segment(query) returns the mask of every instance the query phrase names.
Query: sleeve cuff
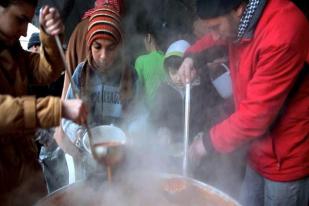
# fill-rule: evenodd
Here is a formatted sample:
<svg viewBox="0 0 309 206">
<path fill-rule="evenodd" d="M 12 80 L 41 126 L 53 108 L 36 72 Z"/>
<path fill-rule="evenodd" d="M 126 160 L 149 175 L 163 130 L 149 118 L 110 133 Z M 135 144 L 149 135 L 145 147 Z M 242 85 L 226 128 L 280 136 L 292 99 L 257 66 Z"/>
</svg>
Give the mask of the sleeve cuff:
<svg viewBox="0 0 309 206">
<path fill-rule="evenodd" d="M 23 102 L 24 114 L 24 120 L 25 128 L 28 129 L 32 129 L 36 127 L 36 99 L 34 97 L 28 96 L 30 97 L 25 97 Z"/>
</svg>

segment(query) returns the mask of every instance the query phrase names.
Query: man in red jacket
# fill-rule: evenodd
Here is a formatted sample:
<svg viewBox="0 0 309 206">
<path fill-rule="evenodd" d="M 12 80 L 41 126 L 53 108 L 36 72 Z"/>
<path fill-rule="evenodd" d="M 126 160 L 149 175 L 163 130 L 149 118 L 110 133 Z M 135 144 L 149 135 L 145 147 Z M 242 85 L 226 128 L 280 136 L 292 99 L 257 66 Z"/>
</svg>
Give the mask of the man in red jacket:
<svg viewBox="0 0 309 206">
<path fill-rule="evenodd" d="M 309 28 L 308 21 L 298 8 L 291 2 L 287 0 L 251 0 L 247 1 L 237 0 L 197 0 L 197 14 L 205 24 L 209 33 L 187 50 L 187 56 L 179 70 L 183 81 L 189 81 L 195 77 L 194 58 L 201 51 L 219 44 L 225 44 L 229 50 L 229 64 L 233 86 L 235 106 L 235 111 L 231 116 L 215 126 L 206 134 L 200 138 L 196 138 L 190 148 L 191 159 L 197 160 L 213 150 L 218 152 L 227 153 L 245 145 L 249 145 L 248 156 L 248 163 L 240 198 L 243 205 L 308 205 L 309 195 L 309 68 L 304 68 L 309 51 Z"/>
</svg>

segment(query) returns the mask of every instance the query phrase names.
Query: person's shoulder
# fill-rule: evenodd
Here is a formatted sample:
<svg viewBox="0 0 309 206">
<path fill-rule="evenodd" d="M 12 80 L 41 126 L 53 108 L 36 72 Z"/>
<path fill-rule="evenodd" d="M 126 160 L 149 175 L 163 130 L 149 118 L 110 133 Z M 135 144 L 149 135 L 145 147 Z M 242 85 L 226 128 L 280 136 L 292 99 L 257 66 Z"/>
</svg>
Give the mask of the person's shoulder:
<svg viewBox="0 0 309 206">
<path fill-rule="evenodd" d="M 148 59 L 150 54 L 148 52 L 147 54 L 143 54 L 139 56 L 136 58 L 136 62 L 142 63 L 141 62 L 147 61 L 147 59 Z"/>
<path fill-rule="evenodd" d="M 145 54 L 138 56 L 135 61 L 135 68 L 136 70 L 140 70 L 144 67 L 144 63 L 147 62 L 148 57 L 147 55 L 149 54 Z"/>
<path fill-rule="evenodd" d="M 7 48 L 7 49 L 10 54 L 11 55 L 15 58 L 19 58 L 21 60 L 23 58 L 31 56 L 30 57 L 38 56 L 39 54 L 31 52 L 27 50 L 24 50 L 22 47 L 20 42 L 18 41 L 16 42 L 11 46 Z"/>
<path fill-rule="evenodd" d="M 73 76 L 72 74 L 72 78 L 76 81 L 74 82 L 79 82 L 80 79 L 82 74 L 82 71 L 86 62 L 86 61 L 79 63 L 74 71 Z"/>
<path fill-rule="evenodd" d="M 84 19 L 83 19 L 76 25 L 75 30 L 84 30 L 82 31 L 86 30 L 87 32 L 89 20 L 90 19 L 86 18 Z"/>
<path fill-rule="evenodd" d="M 164 59 L 164 53 L 162 51 L 158 50 L 156 51 L 154 51 L 149 54 L 149 57 L 156 60 L 161 61 L 165 60 Z"/>
<path fill-rule="evenodd" d="M 80 73 L 84 66 L 86 62 L 87 61 L 82 61 L 84 62 L 79 63 L 74 71 L 74 73 Z"/>
<path fill-rule="evenodd" d="M 268 9 L 267 6 L 261 18 L 262 22 L 259 26 L 259 31 L 264 31 L 265 37 L 269 37 L 275 42 L 284 44 L 293 42 L 297 40 L 306 33 L 309 35 L 309 26 L 308 21 L 305 16 L 299 8 L 293 3 L 289 1 L 284 0 L 280 1 L 276 0 L 274 1 L 269 1 Z"/>
<path fill-rule="evenodd" d="M 69 44 L 73 42 L 71 41 L 78 41 L 82 39 L 83 39 L 87 32 L 88 28 L 88 24 L 89 20 L 88 19 L 84 19 L 76 25 L 73 32 L 72 33 L 70 37 Z M 78 43 L 80 43 L 79 41 Z"/>
<path fill-rule="evenodd" d="M 308 26 L 308 21 L 303 13 L 294 3 L 290 2 L 288 2 L 288 3 L 280 8 L 279 7 L 272 18 L 273 22 L 277 22 L 282 25 L 281 26 L 282 29 L 286 27 L 289 27 L 293 32 L 293 30 L 302 28 L 304 26 Z"/>
<path fill-rule="evenodd" d="M 137 57 L 135 61 L 135 63 L 139 63 L 143 61 L 144 60 L 146 55 L 141 55 Z"/>
<path fill-rule="evenodd" d="M 136 61 L 143 62 L 143 61 L 147 61 L 158 58 L 161 59 L 165 58 L 164 57 L 164 53 L 160 51 L 153 51 L 151 52 L 150 52 L 146 54 L 141 55 L 137 57 Z"/>
</svg>

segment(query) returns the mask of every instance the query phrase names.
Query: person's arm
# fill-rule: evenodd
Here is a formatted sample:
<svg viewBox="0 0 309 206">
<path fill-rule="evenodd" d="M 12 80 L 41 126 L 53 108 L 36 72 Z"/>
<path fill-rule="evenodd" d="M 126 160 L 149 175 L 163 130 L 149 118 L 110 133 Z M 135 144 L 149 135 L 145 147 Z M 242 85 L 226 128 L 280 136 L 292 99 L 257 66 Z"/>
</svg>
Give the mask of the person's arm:
<svg viewBox="0 0 309 206">
<path fill-rule="evenodd" d="M 45 128 L 51 127 L 59 125 L 60 119 L 62 114 L 61 109 L 61 102 L 59 98 L 53 97 L 45 98 L 41 98 L 37 99 L 33 96 L 16 98 L 9 95 L 0 95 L 0 109 L 1 117 L 0 126 L 1 134 L 12 133 L 10 132 L 16 133 L 16 131 L 22 131 L 32 130 L 38 127 Z"/>
<path fill-rule="evenodd" d="M 83 129 L 83 127 L 77 124 L 70 120 L 66 119 L 63 118 L 62 121 L 61 125 L 65 135 L 74 143 L 76 142 L 77 132 Z M 80 82 L 80 78 L 82 67 L 83 64 L 80 64 L 75 71 L 72 77 L 72 79 L 74 83 L 76 86 L 77 91 L 79 94 Z M 72 99 L 74 98 L 72 89 L 71 84 L 70 84 L 68 89 L 66 99 Z"/>
<path fill-rule="evenodd" d="M 277 116 L 287 97 L 304 63 L 304 56 L 299 50 L 300 47 L 294 45 L 284 44 L 279 45 L 269 45 L 260 52 L 260 56 L 257 65 L 257 69 L 252 79 L 249 83 L 246 92 L 246 98 L 238 104 L 238 109 L 227 119 L 221 123 L 213 127 L 210 132 L 210 139 L 205 136 L 204 139 L 204 144 L 207 151 L 209 145 L 213 145 L 216 150 L 222 152 L 230 152 L 242 144 L 260 137 L 265 134 Z M 212 144 L 208 144 L 211 138 Z"/>
<path fill-rule="evenodd" d="M 69 40 L 68 47 L 66 53 L 66 60 L 68 67 L 72 75 L 74 72 L 74 70 L 80 62 L 84 61 L 86 57 L 88 52 L 87 45 L 85 39 L 88 26 L 88 19 L 84 19 L 76 26 Z M 68 153 L 74 157 L 76 157 L 80 155 L 79 151 L 76 147 L 72 142 L 73 138 L 68 138 L 68 137 L 63 130 L 62 125 L 57 128 L 54 137 L 58 145 L 67 153 Z M 66 98 L 69 85 L 70 84 L 68 74 L 69 73 L 65 72 L 65 76 L 63 86 L 61 98 L 63 100 L 67 99 Z M 63 125 L 63 120 L 62 123 Z"/>
<path fill-rule="evenodd" d="M 225 46 L 228 44 L 224 41 L 218 40 L 214 40 L 214 39 L 211 34 L 212 33 L 207 33 L 207 34 L 202 37 L 202 38 L 198 40 L 185 51 L 185 57 L 197 54 L 215 46 Z"/>
<path fill-rule="evenodd" d="M 144 79 L 143 72 L 144 65 L 142 56 L 141 56 L 137 58 L 135 62 L 134 69 L 135 69 L 138 80 L 139 90 L 139 98 L 140 96 L 142 100 L 146 105 L 145 92 L 145 83 Z"/>
<path fill-rule="evenodd" d="M 33 96 L 15 97 L 8 95 L 0 95 L 0 112 L 1 116 L 0 125 L 0 131 L 1 135 L 22 132 L 32 131 L 37 128 L 46 128 L 58 126 L 60 122 L 60 118 L 63 117 L 69 119 L 71 119 L 79 124 L 83 122 L 87 114 L 86 108 L 81 100 L 60 101 L 60 98 L 54 97 L 39 98 L 37 99 Z"/>
<path fill-rule="evenodd" d="M 61 125 L 65 135 L 74 143 L 76 142 L 76 138 L 77 138 L 78 131 L 84 130 L 84 127 L 73 122 L 73 121 L 63 118 L 62 121 Z M 71 85 L 69 85 L 69 86 L 66 99 L 72 99 L 73 97 Z"/>
<path fill-rule="evenodd" d="M 140 56 L 136 59 L 134 67 L 137 73 L 137 75 L 139 79 L 139 80 L 143 82 L 143 77 L 142 75 L 143 65 L 144 67 L 143 62 L 143 56 Z"/>
<path fill-rule="evenodd" d="M 63 34 L 64 27 L 60 18 L 60 15 L 56 9 L 47 6 L 42 9 L 42 11 L 40 14 L 40 22 L 41 26 L 40 33 L 41 45 L 40 50 L 40 54 L 35 54 L 23 51 L 23 56 L 25 56 L 25 67 L 29 76 L 29 81 L 34 84 L 47 84 L 51 83 L 57 79 L 61 74 L 64 68 L 63 62 L 62 62 L 59 50 L 56 44 L 55 36 Z"/>
<path fill-rule="evenodd" d="M 60 121 L 60 117 L 68 118 L 80 123 L 87 112 L 83 105 L 82 101 L 78 100 L 74 100 L 63 102 L 58 98 L 54 97 L 49 97 L 36 99 L 35 97 L 14 97 L 8 94 L 0 95 L 0 109 L 1 117 L 0 126 L 1 134 L 14 133 L 32 131 L 38 127 L 44 128 L 51 127 L 58 125 Z M 26 52 L 16 54 L 20 55 L 20 59 L 24 65 L 20 65 L 25 68 L 30 81 L 43 81 L 54 78 L 54 70 L 58 71 L 59 65 L 55 65 L 59 62 L 55 59 L 57 55 L 53 56 L 53 52 L 58 53 L 53 46 L 49 47 L 44 47 L 44 52 L 40 55 L 30 55 Z M 63 30 L 63 25 L 61 21 L 59 13 L 53 8 L 45 6 L 40 14 L 40 22 L 45 31 L 50 35 L 59 35 Z M 17 50 L 18 53 L 23 51 Z"/>
<path fill-rule="evenodd" d="M 196 69 L 197 69 L 204 64 L 206 64 L 208 60 L 209 61 L 207 56 L 209 56 L 207 50 L 217 47 L 218 48 L 226 47 L 226 42 L 217 40 L 214 40 L 210 32 L 204 36 L 204 37 L 197 41 L 191 46 L 187 49 L 184 56 L 184 60 L 178 71 L 178 73 L 180 76 L 181 80 L 184 84 L 191 81 L 196 77 L 197 73 Z"/>
<path fill-rule="evenodd" d="M 25 57 L 26 68 L 30 78 L 29 79 L 32 84 L 45 85 L 49 84 L 55 81 L 60 77 L 61 73 L 64 69 L 63 63 L 62 63 L 59 51 L 57 47 L 53 36 L 49 36 L 43 31 L 41 31 L 40 38 L 42 39 L 42 43 L 40 49 L 40 54 L 30 53 L 26 51 L 22 51 Z"/>
</svg>

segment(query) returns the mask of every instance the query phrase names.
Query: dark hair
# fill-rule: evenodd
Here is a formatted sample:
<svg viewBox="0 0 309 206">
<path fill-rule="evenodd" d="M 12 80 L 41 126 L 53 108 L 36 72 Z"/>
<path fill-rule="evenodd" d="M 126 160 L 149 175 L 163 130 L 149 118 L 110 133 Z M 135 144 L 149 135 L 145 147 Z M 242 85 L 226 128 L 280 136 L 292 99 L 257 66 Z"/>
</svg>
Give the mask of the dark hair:
<svg viewBox="0 0 309 206">
<path fill-rule="evenodd" d="M 38 2 L 38 0 L 1 0 L 0 3 L 1 6 L 6 7 L 7 7 L 13 4 L 26 3 L 31 5 L 35 7 L 37 6 Z"/>
<path fill-rule="evenodd" d="M 165 50 L 167 37 L 168 35 L 168 31 L 166 27 L 166 23 L 159 18 L 154 18 L 148 15 L 150 14 L 145 10 L 141 10 L 136 16 L 135 20 L 136 30 L 138 34 L 144 34 L 142 35 L 151 34 L 156 41 L 161 50 Z"/>
<path fill-rule="evenodd" d="M 202 19 L 206 19 L 213 18 L 227 14 L 234 9 L 238 7 L 241 3 L 246 2 L 248 2 L 248 0 L 196 0 L 196 12 L 198 17 Z"/>
<path fill-rule="evenodd" d="M 167 72 L 168 73 L 170 69 L 171 68 L 172 68 L 172 72 L 177 72 L 183 61 L 183 58 L 178 56 L 171 56 L 167 58 L 164 61 L 164 67 Z"/>
</svg>

